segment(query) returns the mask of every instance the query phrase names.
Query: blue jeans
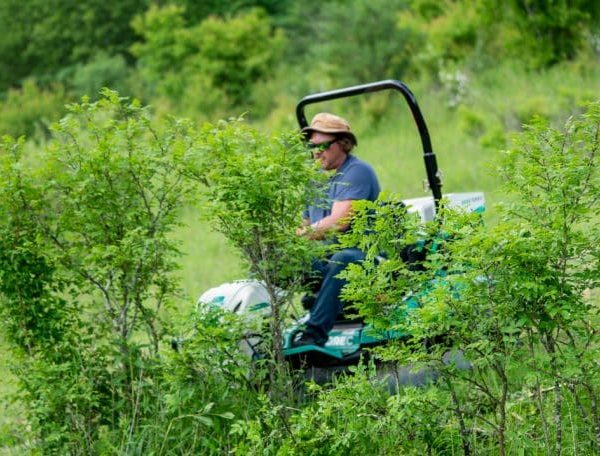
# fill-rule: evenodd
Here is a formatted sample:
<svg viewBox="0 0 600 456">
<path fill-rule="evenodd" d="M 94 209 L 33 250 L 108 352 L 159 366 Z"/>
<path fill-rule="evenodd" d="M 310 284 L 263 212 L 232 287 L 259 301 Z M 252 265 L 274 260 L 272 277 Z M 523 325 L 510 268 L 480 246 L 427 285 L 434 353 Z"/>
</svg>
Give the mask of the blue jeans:
<svg viewBox="0 0 600 456">
<path fill-rule="evenodd" d="M 361 250 L 354 248 L 348 248 L 335 253 L 330 258 L 323 260 L 313 260 L 311 265 L 313 272 L 315 272 L 323 278 L 321 286 L 310 312 L 310 317 L 306 324 L 308 333 L 314 335 L 316 339 L 322 342 L 326 341 L 328 337 L 328 333 L 332 328 L 337 318 L 341 313 L 343 309 L 343 303 L 340 297 L 341 288 L 348 282 L 336 276 L 350 264 L 359 262 L 365 259 L 365 255 Z"/>
</svg>

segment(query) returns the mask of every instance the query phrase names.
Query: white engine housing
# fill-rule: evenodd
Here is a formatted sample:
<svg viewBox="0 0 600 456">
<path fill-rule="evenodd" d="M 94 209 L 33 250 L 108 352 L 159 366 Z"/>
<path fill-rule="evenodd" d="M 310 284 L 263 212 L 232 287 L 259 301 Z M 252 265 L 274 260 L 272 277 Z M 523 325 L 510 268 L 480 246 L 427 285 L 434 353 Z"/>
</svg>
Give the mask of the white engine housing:
<svg viewBox="0 0 600 456">
<path fill-rule="evenodd" d="M 203 293 L 198 300 L 198 306 L 205 305 L 211 305 L 238 314 L 245 314 L 266 316 L 270 314 L 270 303 L 269 296 L 264 286 L 260 281 L 254 280 L 237 280 L 237 281 L 226 283 L 214 288 L 212 288 Z"/>
<path fill-rule="evenodd" d="M 247 330 L 244 337 L 240 342 L 240 350 L 247 355 L 252 358 L 258 355 L 256 348 L 260 341 L 260 337 L 258 337 L 264 317 L 269 316 L 271 312 L 271 308 L 269 296 L 264 286 L 260 281 L 252 280 L 237 280 L 237 281 L 226 283 L 214 288 L 208 290 L 202 294 L 198 300 L 197 304 L 199 308 L 203 306 L 214 306 L 233 313 L 243 316 Z"/>
<path fill-rule="evenodd" d="M 443 195 L 443 198 L 448 200 L 449 207 L 458 208 L 462 208 L 468 212 L 483 212 L 485 205 L 485 200 L 483 192 L 471 192 L 469 193 L 448 193 Z M 425 197 L 406 199 L 402 201 L 408 208 L 408 212 L 416 212 L 420 215 L 421 219 L 425 222 L 433 220 L 435 215 L 435 204 L 432 196 Z"/>
</svg>

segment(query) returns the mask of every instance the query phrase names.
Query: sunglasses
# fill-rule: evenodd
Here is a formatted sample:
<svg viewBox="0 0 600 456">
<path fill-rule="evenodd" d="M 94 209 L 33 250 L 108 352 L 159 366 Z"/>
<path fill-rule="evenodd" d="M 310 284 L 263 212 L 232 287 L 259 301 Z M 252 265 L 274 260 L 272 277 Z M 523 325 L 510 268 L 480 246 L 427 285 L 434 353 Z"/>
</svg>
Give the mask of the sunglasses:
<svg viewBox="0 0 600 456">
<path fill-rule="evenodd" d="M 322 152 L 330 148 L 334 143 L 338 141 L 338 139 L 333 139 L 333 140 L 317 144 L 310 142 L 307 143 L 307 148 L 313 152 Z"/>
</svg>

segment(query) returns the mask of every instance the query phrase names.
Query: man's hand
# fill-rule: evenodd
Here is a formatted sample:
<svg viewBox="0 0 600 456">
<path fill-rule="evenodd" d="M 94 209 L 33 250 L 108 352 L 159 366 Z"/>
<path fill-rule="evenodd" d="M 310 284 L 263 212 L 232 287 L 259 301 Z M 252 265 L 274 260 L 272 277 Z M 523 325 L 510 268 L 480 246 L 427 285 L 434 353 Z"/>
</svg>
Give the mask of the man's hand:
<svg viewBox="0 0 600 456">
<path fill-rule="evenodd" d="M 321 230 L 317 230 L 310 225 L 306 225 L 308 226 L 303 226 L 297 229 L 296 232 L 297 235 L 306 237 L 312 240 L 319 240 L 324 239 L 326 232 Z"/>
<path fill-rule="evenodd" d="M 304 225 L 301 227 L 296 229 L 296 235 L 301 236 L 306 236 L 308 232 L 310 229 L 310 225 Z"/>
</svg>

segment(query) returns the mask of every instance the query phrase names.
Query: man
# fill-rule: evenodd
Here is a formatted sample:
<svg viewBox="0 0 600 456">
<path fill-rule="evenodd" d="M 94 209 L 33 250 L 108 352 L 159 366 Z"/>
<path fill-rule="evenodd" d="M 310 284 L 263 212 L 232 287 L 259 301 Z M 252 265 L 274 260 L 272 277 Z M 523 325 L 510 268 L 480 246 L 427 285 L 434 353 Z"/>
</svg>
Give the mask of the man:
<svg viewBox="0 0 600 456">
<path fill-rule="evenodd" d="M 333 114 L 319 113 L 313 119 L 310 126 L 302 130 L 308 140 L 308 146 L 312 151 L 314 158 L 319 161 L 322 169 L 335 172 L 330 179 L 323 200 L 317 201 L 307 209 L 303 226 L 297 233 L 318 241 L 338 232 L 342 232 L 348 229 L 352 212 L 352 200 L 376 200 L 379 194 L 380 188 L 373 167 L 351 154 L 357 140 L 346 120 Z M 348 264 L 358 262 L 364 259 L 364 253 L 357 248 L 338 251 L 328 259 L 313 262 L 313 269 L 323 280 L 310 313 L 306 328 L 295 337 L 293 345 L 324 345 L 337 317 L 342 312 L 343 304 L 339 296 L 345 281 L 336 277 Z"/>
</svg>

